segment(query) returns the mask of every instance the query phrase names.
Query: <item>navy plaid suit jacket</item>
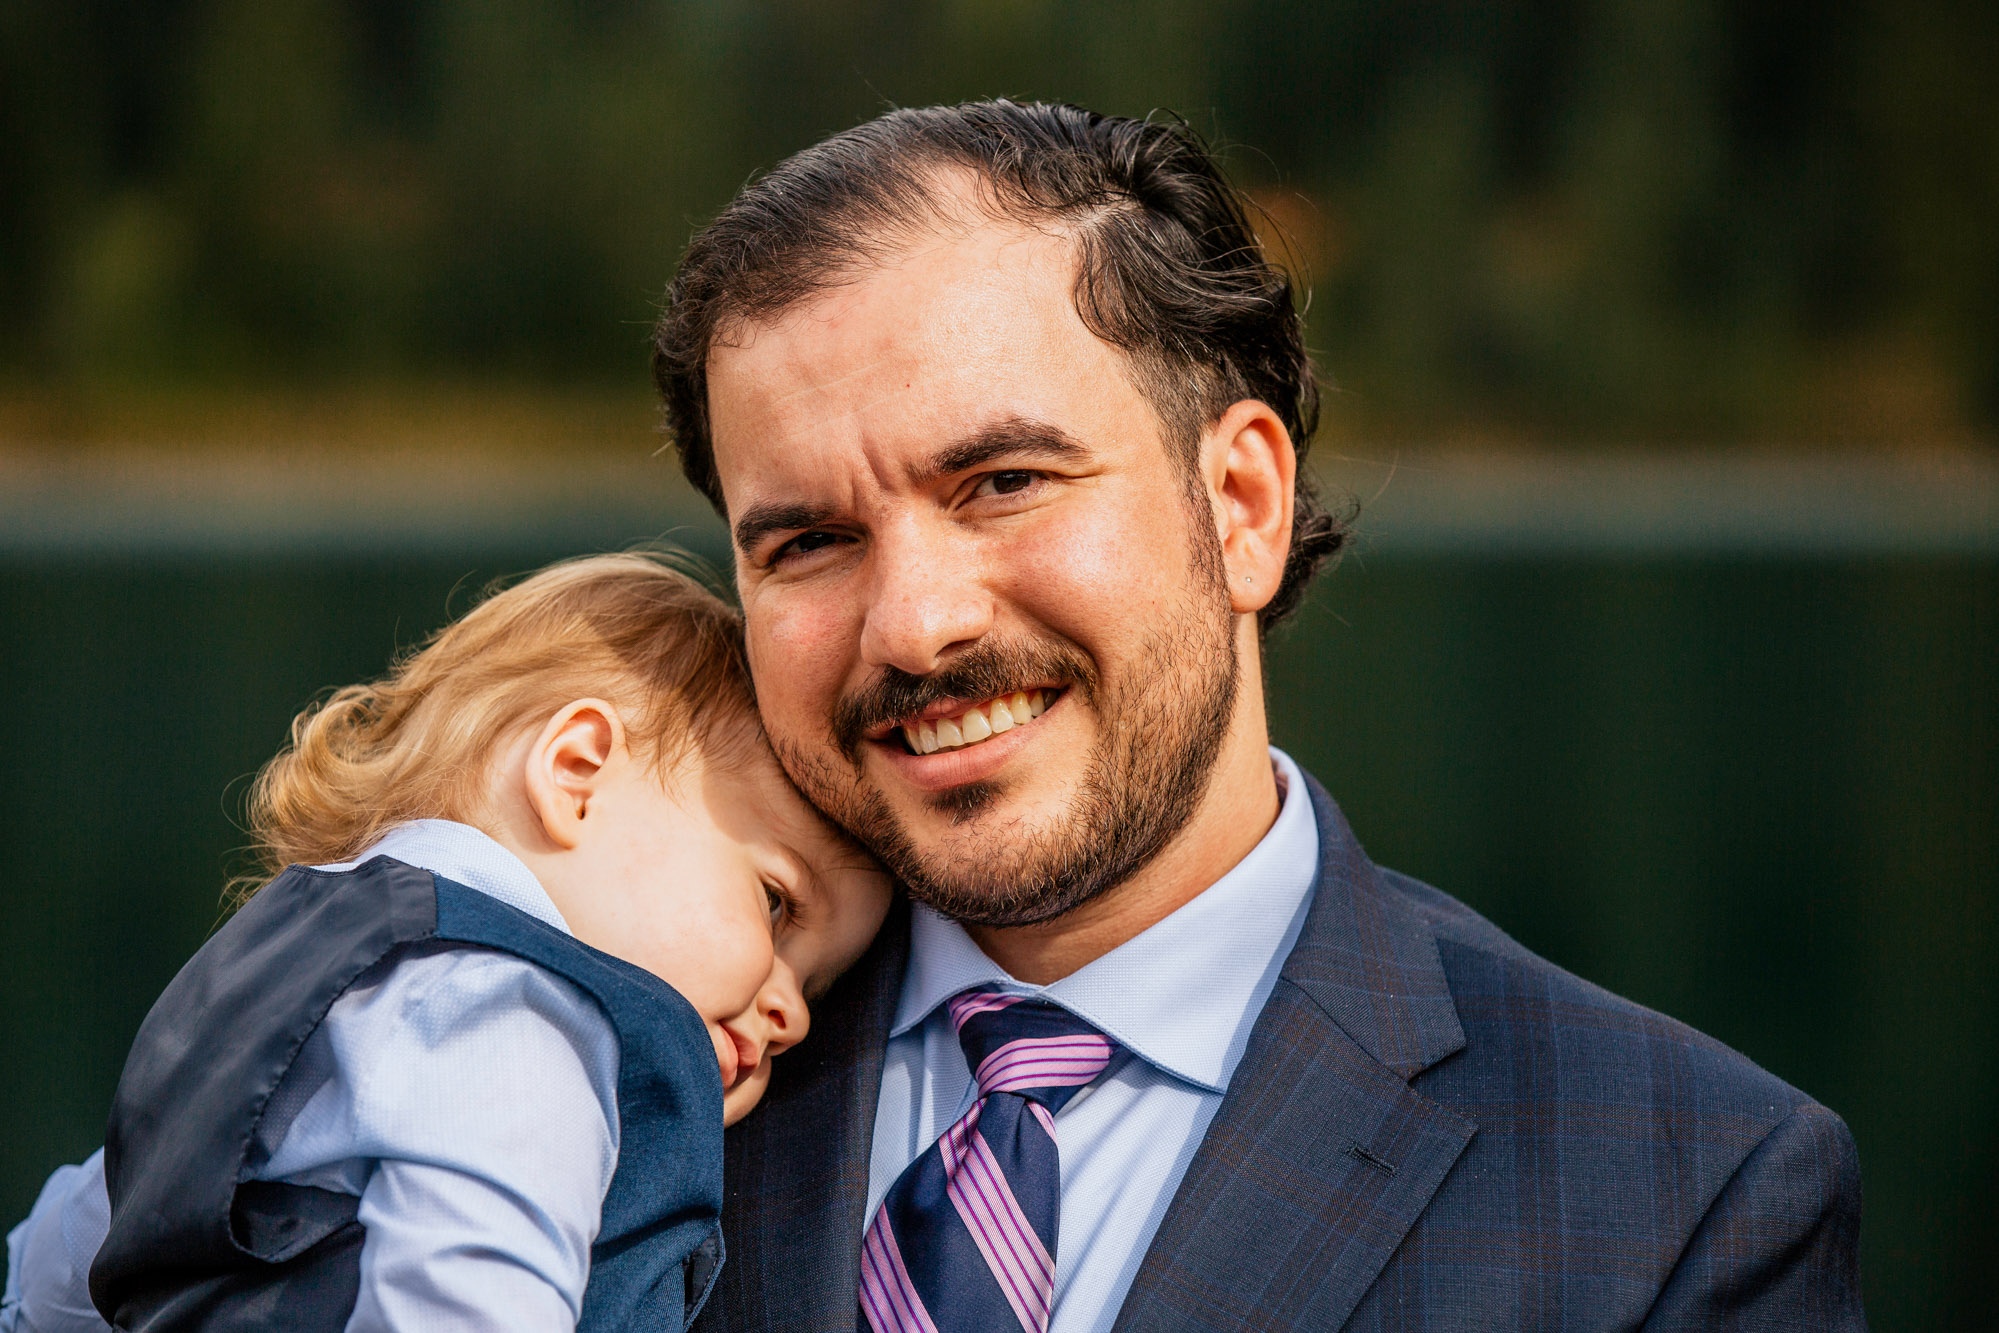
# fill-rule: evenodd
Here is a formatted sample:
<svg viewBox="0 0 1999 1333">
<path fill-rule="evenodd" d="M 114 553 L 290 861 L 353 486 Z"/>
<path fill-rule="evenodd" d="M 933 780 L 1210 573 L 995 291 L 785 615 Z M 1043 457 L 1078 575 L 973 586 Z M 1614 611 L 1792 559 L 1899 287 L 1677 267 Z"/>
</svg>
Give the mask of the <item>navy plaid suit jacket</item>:
<svg viewBox="0 0 1999 1333">
<path fill-rule="evenodd" d="M 1216 1115 L 1139 1270 L 1116 1324 L 1117 1333 L 1192 1333 L 1196 1330 L 1450 1330 L 1493 1329 L 1804 1330 L 1864 1328 L 1857 1263 L 1860 1198 L 1855 1145 L 1836 1115 L 1713 1040 L 1556 969 L 1441 892 L 1369 863 L 1330 797 L 1308 779 L 1320 829 L 1321 865 L 1307 921 Z M 730 1255 L 697 1333 L 852 1331 L 875 1097 L 908 945 L 907 909 L 898 909 L 867 955 L 818 1009 L 812 1039 L 778 1063 L 764 1105 L 729 1133 L 723 1223 Z"/>
</svg>

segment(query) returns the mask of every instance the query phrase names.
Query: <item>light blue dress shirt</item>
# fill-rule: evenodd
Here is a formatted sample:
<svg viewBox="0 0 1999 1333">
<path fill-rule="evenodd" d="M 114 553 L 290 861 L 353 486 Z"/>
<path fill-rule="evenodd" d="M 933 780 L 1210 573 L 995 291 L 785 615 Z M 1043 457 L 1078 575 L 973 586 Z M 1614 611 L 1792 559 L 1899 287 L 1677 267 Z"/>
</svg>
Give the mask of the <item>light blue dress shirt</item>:
<svg viewBox="0 0 1999 1333">
<path fill-rule="evenodd" d="M 617 1148 L 618 1039 L 597 1004 L 573 984 L 510 954 L 467 946 L 423 945 L 404 950 L 363 977 L 335 1003 L 273 1095 L 252 1150 L 252 1176 L 356 1193 L 364 1227 L 360 1293 L 349 1333 L 403 1330 L 574 1330 Z M 0 1333 L 102 1333 L 107 1327 L 88 1299 L 88 1270 L 109 1224 L 101 1152 L 52 1176 L 29 1218 L 8 1236 L 9 1268 Z M 567 925 L 537 880 L 517 858 L 480 831 L 452 821 L 424 820 L 400 826 L 354 862 L 384 854 L 475 888 L 568 934 Z"/>
<path fill-rule="evenodd" d="M 872 1143 L 867 1217 L 872 1217 L 899 1174 L 973 1104 L 977 1092 L 943 1001 L 967 987 L 982 986 L 1049 999 L 1097 1026 L 1136 1054 L 1068 1103 L 1055 1117 L 1062 1184 L 1052 1333 L 1107 1333 L 1178 1185 L 1222 1100 L 1251 1033 L 1302 926 L 1318 864 L 1318 830 L 1301 774 L 1292 759 L 1273 748 L 1270 757 L 1283 795 L 1279 816 L 1264 838 L 1222 879 L 1147 931 L 1047 988 L 1018 983 L 981 951 L 962 927 L 919 905 L 913 910 L 911 952 L 886 1054 Z"/>
</svg>

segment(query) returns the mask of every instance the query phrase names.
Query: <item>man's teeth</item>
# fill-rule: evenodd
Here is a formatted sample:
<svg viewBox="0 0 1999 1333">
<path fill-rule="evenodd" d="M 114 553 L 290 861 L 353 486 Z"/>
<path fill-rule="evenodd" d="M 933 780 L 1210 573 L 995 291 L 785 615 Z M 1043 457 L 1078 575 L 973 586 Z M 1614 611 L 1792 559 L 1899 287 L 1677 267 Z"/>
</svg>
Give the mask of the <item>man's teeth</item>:
<svg viewBox="0 0 1999 1333">
<path fill-rule="evenodd" d="M 952 717 L 901 726 L 903 737 L 912 752 L 921 755 L 972 745 L 1013 728 L 1039 716 L 1053 700 L 1054 691 L 1036 689 L 1002 696 Z"/>
</svg>

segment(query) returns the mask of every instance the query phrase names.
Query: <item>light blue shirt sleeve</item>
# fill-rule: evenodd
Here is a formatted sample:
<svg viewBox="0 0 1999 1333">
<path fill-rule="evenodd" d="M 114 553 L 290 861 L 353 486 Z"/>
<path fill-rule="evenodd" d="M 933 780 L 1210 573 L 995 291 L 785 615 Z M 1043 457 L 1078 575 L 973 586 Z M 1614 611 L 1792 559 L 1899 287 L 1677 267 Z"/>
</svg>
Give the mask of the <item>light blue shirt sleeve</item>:
<svg viewBox="0 0 1999 1333">
<path fill-rule="evenodd" d="M 574 1330 L 617 1147 L 615 1036 L 596 1004 L 568 982 L 511 956 L 481 949 L 453 948 L 403 958 L 378 981 L 351 989 L 332 1009 L 272 1102 L 292 1098 L 299 1109 L 257 1176 L 360 1194 L 361 1288 L 348 1333 L 396 1330 Z M 103 1333 L 107 1327 L 89 1300 L 88 1270 L 110 1221 L 100 1153 L 51 1177 L 29 1218 L 9 1236 L 8 1302 L 0 1308 L 0 1333 Z M 298 1082 L 317 1083 L 301 1097 Z"/>
<path fill-rule="evenodd" d="M 478 948 L 411 950 L 379 981 L 349 989 L 313 1037 L 326 1051 L 298 1068 L 332 1072 L 305 1101 L 258 1177 L 360 1192 L 361 1289 L 348 1333 L 473 1329 L 572 1330 L 578 1318 L 604 1195 L 617 1159 L 616 1039 L 598 1006 L 569 982 L 511 956 Z"/>
<path fill-rule="evenodd" d="M 8 1236 L 8 1275 L 4 1299 L 0 1299 L 0 1333 L 102 1333 L 107 1327 L 92 1304 L 88 1289 L 88 1271 L 107 1228 L 109 1212 L 100 1149 L 80 1165 L 60 1167 L 45 1184 L 31 1212 Z"/>
<path fill-rule="evenodd" d="M 358 1194 L 364 1228 L 359 1299 L 347 1327 L 353 1333 L 401 1330 L 574 1330 L 618 1144 L 618 1042 L 608 1019 L 590 997 L 567 981 L 512 955 L 468 946 L 415 945 L 357 983 L 335 1003 L 273 1095 L 252 1150 L 251 1175 Z M 102 1333 L 107 1327 L 88 1299 L 88 1271 L 110 1220 L 100 1155 L 53 1175 L 29 1219 L 9 1237 L 9 1275 L 0 1333 Z M 525 867 L 476 829 L 422 820 L 391 835 L 377 850 L 472 886 L 567 929 Z"/>
</svg>

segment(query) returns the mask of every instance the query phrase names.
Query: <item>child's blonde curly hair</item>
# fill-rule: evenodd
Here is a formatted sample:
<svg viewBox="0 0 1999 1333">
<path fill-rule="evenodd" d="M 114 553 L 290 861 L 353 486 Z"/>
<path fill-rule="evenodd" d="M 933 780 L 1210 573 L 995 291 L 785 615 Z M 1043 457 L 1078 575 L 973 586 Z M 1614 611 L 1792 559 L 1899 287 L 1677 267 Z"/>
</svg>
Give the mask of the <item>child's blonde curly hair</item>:
<svg viewBox="0 0 1999 1333">
<path fill-rule="evenodd" d="M 238 882 L 238 893 L 249 892 L 290 865 L 349 860 L 397 824 L 423 817 L 475 819 L 482 811 L 492 758 L 514 733 L 579 697 L 601 697 L 621 708 L 631 751 L 664 772 L 691 750 L 729 750 L 760 738 L 738 613 L 686 570 L 687 558 L 664 552 L 633 552 L 565 560 L 484 598 L 474 609 L 398 660 L 383 679 L 342 688 L 293 719 L 290 744 L 261 770 L 250 792 L 248 820 L 259 872 Z"/>
</svg>

